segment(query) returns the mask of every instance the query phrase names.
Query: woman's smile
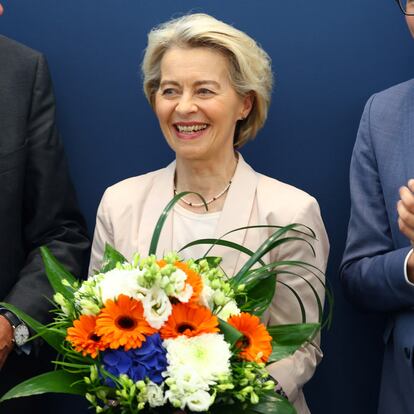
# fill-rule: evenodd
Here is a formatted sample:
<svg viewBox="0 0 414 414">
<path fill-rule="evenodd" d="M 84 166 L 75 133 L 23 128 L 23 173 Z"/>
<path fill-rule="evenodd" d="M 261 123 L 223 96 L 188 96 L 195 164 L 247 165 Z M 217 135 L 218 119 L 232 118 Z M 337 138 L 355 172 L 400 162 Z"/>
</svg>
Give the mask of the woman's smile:
<svg viewBox="0 0 414 414">
<path fill-rule="evenodd" d="M 173 123 L 173 127 L 174 127 L 176 131 L 176 135 L 178 139 L 190 140 L 198 138 L 204 135 L 207 131 L 209 127 L 209 124 L 202 122 L 193 122 L 179 122 Z"/>
</svg>

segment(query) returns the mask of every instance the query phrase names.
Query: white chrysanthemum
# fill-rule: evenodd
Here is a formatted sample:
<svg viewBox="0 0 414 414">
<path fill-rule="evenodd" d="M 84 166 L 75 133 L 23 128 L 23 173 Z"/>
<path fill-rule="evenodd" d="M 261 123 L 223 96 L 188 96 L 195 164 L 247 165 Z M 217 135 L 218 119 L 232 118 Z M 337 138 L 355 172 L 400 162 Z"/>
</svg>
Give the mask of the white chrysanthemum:
<svg viewBox="0 0 414 414">
<path fill-rule="evenodd" d="M 186 404 L 191 411 L 196 412 L 203 412 L 207 411 L 210 406 L 214 401 L 214 397 L 213 397 L 207 392 L 203 390 L 199 390 L 186 397 Z"/>
<path fill-rule="evenodd" d="M 168 375 L 176 379 L 184 369 L 188 368 L 195 371 L 206 384 L 214 384 L 219 376 L 230 372 L 230 363 L 231 353 L 229 345 L 221 334 L 203 334 L 198 336 L 189 338 L 185 336 L 180 336 L 174 339 L 169 339 L 164 341 L 164 346 L 167 351 L 167 358 L 169 365 L 167 369 Z"/>
<path fill-rule="evenodd" d="M 212 309 L 213 303 L 213 297 L 214 291 L 210 286 L 203 282 L 203 288 L 201 292 L 199 300 L 201 305 L 202 305 L 210 309 Z"/>
<path fill-rule="evenodd" d="M 165 399 L 163 391 L 163 386 L 159 386 L 151 381 L 147 384 L 147 394 L 148 402 L 151 407 L 158 407 L 164 405 L 165 401 Z"/>
<path fill-rule="evenodd" d="M 152 287 L 154 288 L 149 289 L 147 293 L 141 300 L 143 304 L 144 312 L 144 316 L 146 320 L 150 326 L 156 329 L 160 329 L 164 324 L 166 322 L 172 311 L 172 306 L 170 301 L 165 291 L 157 287 Z"/>
<path fill-rule="evenodd" d="M 121 294 L 140 300 L 144 293 L 145 295 L 147 290 L 138 285 L 138 278 L 142 271 L 138 269 L 125 270 L 123 269 L 114 269 L 102 275 L 104 276 L 100 282 L 99 285 L 102 301 L 104 304 L 109 299 L 114 300 Z"/>
<path fill-rule="evenodd" d="M 237 305 L 237 303 L 233 300 L 231 300 L 225 304 L 221 310 L 217 313 L 217 317 L 225 321 L 231 316 L 240 314 L 240 310 Z"/>
</svg>

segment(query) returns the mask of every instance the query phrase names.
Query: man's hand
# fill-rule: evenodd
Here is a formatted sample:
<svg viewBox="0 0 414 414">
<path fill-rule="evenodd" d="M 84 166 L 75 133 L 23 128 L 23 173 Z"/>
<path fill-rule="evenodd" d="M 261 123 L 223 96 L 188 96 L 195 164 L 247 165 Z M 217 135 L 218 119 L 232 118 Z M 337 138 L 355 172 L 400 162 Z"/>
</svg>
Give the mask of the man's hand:
<svg viewBox="0 0 414 414">
<path fill-rule="evenodd" d="M 4 10 L 2 5 L 0 2 L 0 17 L 2 15 Z"/>
<path fill-rule="evenodd" d="M 401 187 L 399 191 L 400 199 L 397 204 L 398 219 L 398 223 L 400 231 L 410 240 L 412 245 L 414 246 L 414 179 L 410 179 L 406 186 Z M 414 254 L 411 254 L 408 260 L 407 265 L 407 271 L 408 279 L 414 284 Z"/>
<path fill-rule="evenodd" d="M 400 188 L 399 192 L 400 198 L 397 205 L 397 209 L 399 217 L 398 222 L 400 230 L 410 241 L 414 242 L 414 179 L 410 179 L 407 185 Z"/>
<path fill-rule="evenodd" d="M 0 315 L 0 369 L 2 368 L 9 354 L 13 348 L 13 330 L 10 324 L 7 319 Z"/>
</svg>

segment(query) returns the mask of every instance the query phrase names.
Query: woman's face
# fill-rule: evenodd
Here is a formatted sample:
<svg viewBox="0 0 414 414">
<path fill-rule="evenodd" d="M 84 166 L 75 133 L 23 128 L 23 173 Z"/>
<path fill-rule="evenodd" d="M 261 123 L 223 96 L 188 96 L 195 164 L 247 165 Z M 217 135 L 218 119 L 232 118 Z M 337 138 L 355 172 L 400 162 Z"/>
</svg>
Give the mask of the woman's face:
<svg viewBox="0 0 414 414">
<path fill-rule="evenodd" d="M 161 129 L 169 145 L 176 153 L 177 157 L 190 160 L 212 160 L 226 151 L 233 153 L 233 138 L 237 120 L 244 118 L 248 115 L 252 105 L 251 96 L 243 97 L 239 96 L 230 82 L 227 59 L 220 53 L 208 48 L 180 48 L 176 47 L 167 51 L 161 60 L 161 78 L 160 85 L 155 97 L 155 112 L 158 118 Z"/>
</svg>

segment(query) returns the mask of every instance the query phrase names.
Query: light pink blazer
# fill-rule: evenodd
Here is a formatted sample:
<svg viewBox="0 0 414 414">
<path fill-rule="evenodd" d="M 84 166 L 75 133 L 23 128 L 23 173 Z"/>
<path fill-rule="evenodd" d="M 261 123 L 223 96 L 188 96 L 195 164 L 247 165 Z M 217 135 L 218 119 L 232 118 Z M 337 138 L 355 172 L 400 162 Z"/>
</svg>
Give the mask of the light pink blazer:
<svg viewBox="0 0 414 414">
<path fill-rule="evenodd" d="M 315 258 L 305 243 L 295 242 L 284 245 L 265 257 L 265 261 L 292 259 L 302 260 L 312 264 L 325 272 L 329 249 L 329 244 L 317 201 L 306 193 L 294 187 L 255 172 L 239 154 L 239 162 L 220 217 L 215 237 L 219 237 L 230 230 L 243 226 L 260 224 L 287 225 L 293 223 L 301 223 L 311 227 L 317 236 L 317 242 L 312 241 L 316 254 Z M 100 268 L 105 242 L 109 243 L 130 260 L 136 251 L 144 256 L 148 254 L 153 229 L 162 211 L 173 196 L 173 185 L 175 166 L 175 161 L 165 168 L 143 175 L 127 179 L 108 188 L 105 192 L 98 209 L 89 274 L 94 269 Z M 306 345 L 297 351 L 290 357 L 269 366 L 269 372 L 280 384 L 299 414 L 309 413 L 301 388 L 312 376 L 317 365 L 322 357 L 318 337 L 314 343 Z M 272 304 L 262 318 L 265 323 L 271 325 L 301 322 L 300 309 L 294 296 L 286 287 L 279 284 Z M 306 283 L 298 277 L 280 275 L 278 280 L 284 280 L 300 294 L 306 309 L 308 322 L 318 321 L 318 310 L 315 298 Z M 273 232 L 268 229 L 250 229 L 231 234 L 228 239 L 254 250 Z M 218 246 L 213 249 L 210 254 L 223 257 L 223 267 L 228 275 L 232 275 L 246 262 L 246 256 L 234 250 Z M 165 224 L 159 241 L 157 256 L 172 250 L 172 219 L 171 214 Z M 313 284 L 322 299 L 324 298 L 324 289 L 309 272 L 299 271 L 303 276 Z"/>
</svg>

